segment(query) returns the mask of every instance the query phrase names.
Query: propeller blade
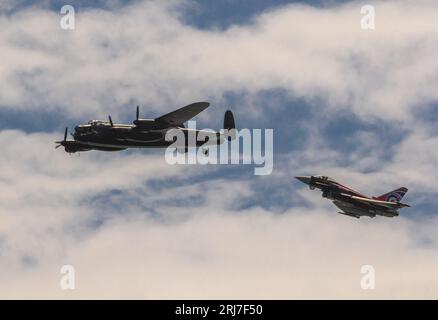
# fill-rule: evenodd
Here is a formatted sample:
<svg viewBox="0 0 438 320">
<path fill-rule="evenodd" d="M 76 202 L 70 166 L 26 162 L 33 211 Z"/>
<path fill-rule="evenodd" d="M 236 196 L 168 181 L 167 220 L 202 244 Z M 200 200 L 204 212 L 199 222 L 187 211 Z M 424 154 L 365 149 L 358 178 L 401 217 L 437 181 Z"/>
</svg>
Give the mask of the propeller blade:
<svg viewBox="0 0 438 320">
<path fill-rule="evenodd" d="M 55 148 L 56 149 L 60 147 L 61 145 L 62 144 L 58 144 Z"/>
<path fill-rule="evenodd" d="M 139 107 L 137 104 L 136 118 L 136 120 L 139 120 Z"/>
<path fill-rule="evenodd" d="M 64 141 L 68 140 L 67 139 L 68 129 L 68 127 L 65 128 Z"/>
<path fill-rule="evenodd" d="M 111 116 L 108 116 L 109 121 L 112 128 L 114 126 Z"/>
</svg>

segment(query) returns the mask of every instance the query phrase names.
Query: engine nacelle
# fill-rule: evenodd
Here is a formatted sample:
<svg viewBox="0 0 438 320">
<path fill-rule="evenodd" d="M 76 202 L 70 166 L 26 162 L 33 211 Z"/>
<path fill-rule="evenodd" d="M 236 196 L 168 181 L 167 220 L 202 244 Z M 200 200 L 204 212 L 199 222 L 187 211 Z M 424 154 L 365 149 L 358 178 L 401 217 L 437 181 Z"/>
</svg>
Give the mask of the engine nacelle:
<svg viewBox="0 0 438 320">
<path fill-rule="evenodd" d="M 151 128 L 151 129 L 155 127 L 156 125 L 156 123 L 154 119 L 138 119 L 133 121 L 133 123 L 137 126 L 146 129 Z"/>
<path fill-rule="evenodd" d="M 75 141 L 67 141 L 62 144 L 64 147 L 66 152 L 71 153 L 81 152 L 88 151 L 91 149 L 90 147 L 82 144 Z"/>
<path fill-rule="evenodd" d="M 134 125 L 136 125 L 136 128 L 145 131 L 161 130 L 168 129 L 172 127 L 177 128 L 184 128 L 184 124 L 178 124 L 170 125 L 167 123 L 162 122 L 154 120 L 155 119 L 139 119 L 133 121 Z"/>
</svg>

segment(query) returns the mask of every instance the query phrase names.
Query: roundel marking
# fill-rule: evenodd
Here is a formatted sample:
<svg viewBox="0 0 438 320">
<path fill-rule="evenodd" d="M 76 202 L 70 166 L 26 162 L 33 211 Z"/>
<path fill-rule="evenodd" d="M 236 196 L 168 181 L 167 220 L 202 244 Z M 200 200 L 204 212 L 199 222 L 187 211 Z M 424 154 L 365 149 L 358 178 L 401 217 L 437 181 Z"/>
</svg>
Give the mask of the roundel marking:
<svg viewBox="0 0 438 320">
<path fill-rule="evenodd" d="M 396 202 L 400 201 L 401 198 L 399 194 L 395 193 L 392 193 L 387 196 L 386 201 L 391 202 Z"/>
</svg>

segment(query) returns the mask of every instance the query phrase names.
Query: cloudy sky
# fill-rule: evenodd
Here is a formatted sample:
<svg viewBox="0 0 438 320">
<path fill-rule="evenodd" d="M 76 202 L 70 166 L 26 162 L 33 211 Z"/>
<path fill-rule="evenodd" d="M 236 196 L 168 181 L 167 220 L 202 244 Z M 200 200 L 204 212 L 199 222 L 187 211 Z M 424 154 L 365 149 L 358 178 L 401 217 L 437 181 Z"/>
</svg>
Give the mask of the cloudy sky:
<svg viewBox="0 0 438 320">
<path fill-rule="evenodd" d="M 435 0 L 353 1 L 212 0 L 130 1 L 115 0 L 81 1 L 45 0 L 0 1 L 0 203 L 0 298 L 132 298 L 136 299 L 217 298 L 301 299 L 306 298 L 438 298 L 438 169 L 438 57 L 438 4 Z M 254 176 L 252 165 L 167 165 L 163 150 L 131 150 L 118 153 L 88 152 L 70 156 L 54 146 L 66 127 L 111 114 L 118 122 L 131 122 L 135 115 L 135 105 L 140 104 L 142 117 L 155 117 L 195 101 L 210 101 L 212 106 L 197 117 L 198 126 L 220 129 L 225 109 L 233 109 L 238 128 L 272 128 L 274 132 L 274 170 L 270 176 Z M 294 179 L 295 175 L 326 174 L 373 196 L 404 186 L 410 188 L 404 200 L 413 207 L 402 210 L 399 218 L 353 219 L 336 213 L 338 209 Z M 70 3 L 76 8 L 76 26 L 73 31 L 60 28 L 60 7 Z M 376 30 L 362 31 L 360 10 L 363 4 L 373 4 L 376 11 Z M 377 281 L 374 290 L 361 290 L 361 266 L 373 265 Z M 74 265 L 76 290 L 60 289 L 61 266 Z"/>
</svg>

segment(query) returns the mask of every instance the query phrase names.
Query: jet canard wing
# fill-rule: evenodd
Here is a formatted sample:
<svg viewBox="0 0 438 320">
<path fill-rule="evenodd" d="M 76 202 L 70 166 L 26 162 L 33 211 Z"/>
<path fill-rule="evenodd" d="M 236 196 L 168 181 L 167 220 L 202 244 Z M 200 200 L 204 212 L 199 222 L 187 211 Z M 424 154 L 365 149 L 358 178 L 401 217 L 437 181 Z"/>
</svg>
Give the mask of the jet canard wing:
<svg viewBox="0 0 438 320">
<path fill-rule="evenodd" d="M 181 125 L 187 121 L 191 119 L 204 110 L 209 106 L 209 102 L 196 102 L 169 113 L 160 117 L 155 119 L 155 121 L 172 125 Z"/>
</svg>

